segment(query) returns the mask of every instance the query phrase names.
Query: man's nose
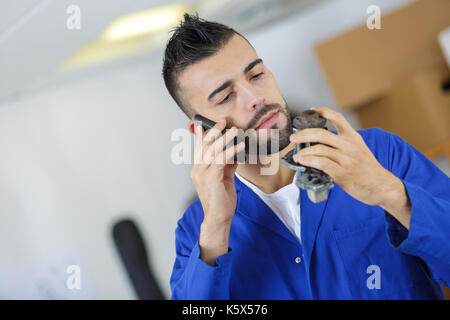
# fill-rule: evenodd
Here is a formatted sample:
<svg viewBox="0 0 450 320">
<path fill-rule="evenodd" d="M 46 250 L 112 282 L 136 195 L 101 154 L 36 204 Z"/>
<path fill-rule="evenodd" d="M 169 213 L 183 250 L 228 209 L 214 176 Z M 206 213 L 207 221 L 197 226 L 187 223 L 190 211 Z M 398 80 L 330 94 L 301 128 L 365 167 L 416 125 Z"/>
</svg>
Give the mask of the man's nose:
<svg viewBox="0 0 450 320">
<path fill-rule="evenodd" d="M 265 101 L 265 97 L 260 93 L 252 88 L 250 88 L 244 85 L 241 85 L 240 87 L 243 99 L 243 105 L 245 109 L 249 111 L 253 111 L 260 108 L 264 105 Z"/>
</svg>

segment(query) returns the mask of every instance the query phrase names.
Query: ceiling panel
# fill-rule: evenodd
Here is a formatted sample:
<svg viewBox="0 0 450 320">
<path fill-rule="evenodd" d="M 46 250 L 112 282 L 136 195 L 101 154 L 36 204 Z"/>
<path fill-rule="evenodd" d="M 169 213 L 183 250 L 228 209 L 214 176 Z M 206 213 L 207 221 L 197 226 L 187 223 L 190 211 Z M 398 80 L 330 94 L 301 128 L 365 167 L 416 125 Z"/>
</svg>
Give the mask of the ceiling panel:
<svg viewBox="0 0 450 320">
<path fill-rule="evenodd" d="M 199 11 L 201 17 L 230 25 L 242 32 L 246 32 L 254 28 L 265 26 L 288 15 L 292 14 L 313 3 L 317 3 L 325 0 L 213 0 L 172 1 L 158 0 L 76 0 L 0 0 L 0 57 L 0 103 L 6 99 L 17 96 L 28 89 L 38 87 L 49 80 L 58 81 L 58 75 L 55 75 L 55 68 L 81 48 L 96 40 L 104 29 L 116 19 L 126 14 L 161 6 L 177 3 L 185 3 L 206 1 L 210 5 L 215 1 L 222 1 L 222 4 L 214 9 Z M 81 30 L 67 30 L 66 21 L 69 16 L 66 12 L 68 5 L 77 4 L 81 11 Z M 46 6 L 36 11 L 36 7 L 47 1 Z M 114 64 L 127 63 L 126 58 Z M 90 74 L 88 69 L 85 74 Z"/>
<path fill-rule="evenodd" d="M 26 0 L 14 1 L 2 0 L 0 3 L 0 34 L 4 32 L 10 26 L 17 21 L 36 6 L 42 0 Z"/>
</svg>

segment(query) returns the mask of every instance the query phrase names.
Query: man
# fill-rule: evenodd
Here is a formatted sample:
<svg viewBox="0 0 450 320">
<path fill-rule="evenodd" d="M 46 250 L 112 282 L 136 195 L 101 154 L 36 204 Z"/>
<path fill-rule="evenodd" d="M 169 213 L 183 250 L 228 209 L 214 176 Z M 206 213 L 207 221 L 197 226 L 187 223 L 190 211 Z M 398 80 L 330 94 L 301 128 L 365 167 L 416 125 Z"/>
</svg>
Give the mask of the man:
<svg viewBox="0 0 450 320">
<path fill-rule="evenodd" d="M 326 108 L 314 109 L 334 125 L 336 132 L 319 129 L 306 129 L 293 133 L 288 109 L 272 74 L 246 39 L 231 28 L 187 14 L 167 44 L 164 61 L 163 74 L 168 91 L 189 118 L 189 130 L 197 136 L 193 166 L 191 174 L 199 199 L 192 203 L 179 221 L 176 231 L 176 259 L 170 281 L 173 299 L 442 299 L 443 295 L 439 285 L 450 286 L 450 179 L 420 153 L 397 136 L 376 128 L 355 131 L 341 114 Z M 273 175 L 261 175 L 263 164 L 235 163 L 213 161 L 224 156 L 223 148 L 236 135 L 236 129 L 279 129 L 279 150 L 271 150 L 270 157 L 276 162 L 298 143 L 315 142 L 319 144 L 303 149 L 295 155 L 295 162 L 319 169 L 330 175 L 336 185 L 329 192 L 329 199 L 314 205 L 303 190 L 299 191 L 293 182 L 295 172 L 283 165 Z M 197 113 L 218 123 L 206 136 L 201 126 L 195 126 L 193 118 Z M 234 155 L 245 147 L 240 144 L 230 148 Z M 218 134 L 225 128 L 231 129 L 224 136 Z"/>
</svg>

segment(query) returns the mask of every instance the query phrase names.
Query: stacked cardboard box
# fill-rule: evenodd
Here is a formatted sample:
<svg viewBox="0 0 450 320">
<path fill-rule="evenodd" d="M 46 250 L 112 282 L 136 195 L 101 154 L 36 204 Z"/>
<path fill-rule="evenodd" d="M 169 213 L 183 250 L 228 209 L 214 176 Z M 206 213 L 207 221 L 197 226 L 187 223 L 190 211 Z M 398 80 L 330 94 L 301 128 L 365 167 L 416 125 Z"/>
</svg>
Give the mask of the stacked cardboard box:
<svg viewBox="0 0 450 320">
<path fill-rule="evenodd" d="M 450 79 L 449 68 L 439 45 L 438 38 L 439 33 L 450 25 L 450 0 L 418 0 L 381 18 L 381 30 L 369 30 L 366 25 L 320 44 L 315 48 L 327 79 L 334 94 L 337 103 L 344 110 L 355 110 L 363 127 L 379 127 L 397 134 L 423 152 L 450 139 L 450 92 L 444 90 L 444 83 Z"/>
<path fill-rule="evenodd" d="M 444 91 L 441 85 L 450 77 L 450 73 L 445 71 L 439 71 L 421 72 L 402 81 L 392 87 L 386 95 L 379 99 L 357 109 L 357 113 L 362 127 L 381 127 L 387 131 L 394 132 L 424 152 L 430 148 L 443 143 L 450 137 L 450 92 Z"/>
</svg>

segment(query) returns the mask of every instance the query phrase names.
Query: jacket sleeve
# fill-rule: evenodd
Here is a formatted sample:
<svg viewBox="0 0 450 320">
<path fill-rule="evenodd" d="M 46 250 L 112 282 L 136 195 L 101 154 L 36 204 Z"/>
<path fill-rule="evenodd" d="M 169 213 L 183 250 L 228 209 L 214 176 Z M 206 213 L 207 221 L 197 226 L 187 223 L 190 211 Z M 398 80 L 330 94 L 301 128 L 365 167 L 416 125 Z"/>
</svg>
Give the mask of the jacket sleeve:
<svg viewBox="0 0 450 320">
<path fill-rule="evenodd" d="M 450 178 L 440 170 L 429 160 L 417 150 L 396 135 L 389 133 L 389 170 L 402 180 L 411 203 L 411 217 L 409 231 L 405 228 L 392 217 L 389 213 L 385 212 L 387 233 L 391 244 L 397 249 L 407 254 L 415 255 L 425 262 L 432 278 L 442 285 L 450 288 Z"/>
<path fill-rule="evenodd" d="M 199 258 L 200 251 L 197 232 L 187 232 L 184 219 L 181 219 L 178 223 L 175 234 L 176 258 L 171 276 L 170 283 L 172 294 L 172 299 L 191 300 L 226 300 L 230 299 L 229 289 L 232 261 L 232 253 L 231 249 L 226 253 L 217 258 L 213 267 L 209 265 Z"/>
</svg>

